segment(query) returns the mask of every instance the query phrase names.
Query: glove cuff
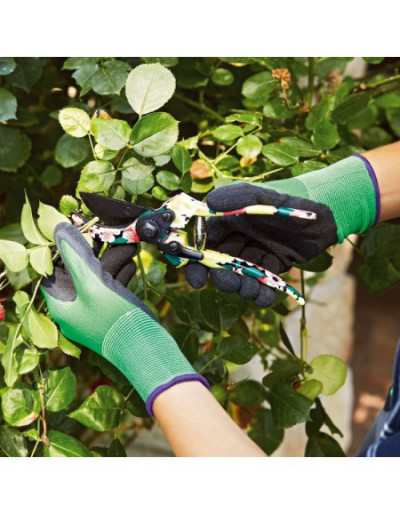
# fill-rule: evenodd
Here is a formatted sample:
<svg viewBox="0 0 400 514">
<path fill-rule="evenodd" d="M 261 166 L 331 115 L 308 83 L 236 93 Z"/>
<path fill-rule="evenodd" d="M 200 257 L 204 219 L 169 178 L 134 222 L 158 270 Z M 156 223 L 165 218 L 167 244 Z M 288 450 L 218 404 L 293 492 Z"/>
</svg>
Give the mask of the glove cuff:
<svg viewBox="0 0 400 514">
<path fill-rule="evenodd" d="M 189 381 L 198 381 L 209 387 L 207 380 L 195 371 L 180 350 L 176 342 L 172 337 L 160 324 L 138 308 L 134 308 L 120 317 L 108 331 L 102 343 L 101 354 L 118 368 L 132 384 L 146 403 L 148 414 L 153 415 L 152 407 L 157 396 L 169 388 L 179 383 Z"/>
<path fill-rule="evenodd" d="M 380 213 L 380 196 L 379 187 L 374 170 L 368 160 L 363 156 L 356 154 L 320 170 L 282 181 L 274 181 L 263 184 L 263 186 L 281 192 L 319 202 L 328 206 L 332 211 L 337 227 L 337 238 L 340 243 L 349 235 L 355 233 L 362 233 L 378 221 Z"/>
</svg>

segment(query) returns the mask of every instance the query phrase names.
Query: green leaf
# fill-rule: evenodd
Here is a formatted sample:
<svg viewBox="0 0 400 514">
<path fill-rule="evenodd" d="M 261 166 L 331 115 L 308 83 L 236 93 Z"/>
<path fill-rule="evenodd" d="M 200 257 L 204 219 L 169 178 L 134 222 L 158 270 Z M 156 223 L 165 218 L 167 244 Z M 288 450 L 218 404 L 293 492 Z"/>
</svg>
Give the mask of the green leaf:
<svg viewBox="0 0 400 514">
<path fill-rule="evenodd" d="M 124 404 L 124 400 L 121 394 L 116 390 L 109 386 L 99 386 L 82 404 L 79 408 L 72 412 L 69 416 L 87 427 L 100 432 L 110 430 L 118 426 L 121 416 Z"/>
<path fill-rule="evenodd" d="M 55 370 L 50 370 L 48 374 L 46 396 L 46 408 L 52 412 L 56 412 L 67 409 L 76 396 L 77 381 L 75 376 L 69 366 L 64 368 Z"/>
<path fill-rule="evenodd" d="M 387 223 L 381 223 L 369 231 L 362 244 L 361 248 L 364 258 L 357 272 L 363 283 L 373 292 L 380 292 L 400 281 L 400 256 L 398 250 L 400 243 L 400 226 L 395 224 Z"/>
<path fill-rule="evenodd" d="M 223 142 L 227 142 L 228 143 L 233 141 L 244 135 L 243 134 L 243 129 L 239 126 L 231 124 L 226 124 L 220 126 L 213 130 L 212 135 L 217 139 Z"/>
<path fill-rule="evenodd" d="M 271 387 L 278 383 L 286 382 L 291 384 L 297 377 L 302 370 L 301 360 L 290 358 L 275 360 L 271 368 L 271 372 L 264 377 L 263 382 L 264 386 Z"/>
<path fill-rule="evenodd" d="M 152 188 L 154 184 L 154 179 L 152 173 L 154 167 L 153 165 L 141 163 L 137 158 L 131 158 L 123 163 L 122 180 L 122 187 L 128 192 L 133 195 L 137 195 L 142 194 Z"/>
<path fill-rule="evenodd" d="M 370 100 L 370 94 L 366 92 L 362 92 L 351 95 L 347 97 L 340 103 L 335 108 L 332 113 L 332 118 L 335 123 L 345 124 L 352 120 L 352 118 L 359 114 L 366 108 Z"/>
<path fill-rule="evenodd" d="M 245 157 L 249 157 L 253 158 L 258 156 L 261 151 L 263 146 L 261 140 L 257 136 L 253 135 L 247 135 L 240 138 L 238 144 L 236 148 L 238 154 Z"/>
<path fill-rule="evenodd" d="M 38 273 L 43 276 L 50 276 L 53 272 L 53 265 L 51 252 L 49 246 L 38 246 L 28 250 L 30 263 L 34 270 Z"/>
<path fill-rule="evenodd" d="M 284 120 L 292 117 L 295 113 L 294 111 L 288 108 L 287 103 L 283 99 L 279 98 L 273 98 L 263 106 L 263 113 L 265 117 L 274 119 L 279 120 Z"/>
<path fill-rule="evenodd" d="M 25 134 L 18 129 L 12 127 L 0 125 L 0 170 L 8 172 L 14 172 L 25 164 L 29 157 L 31 152 L 31 141 Z"/>
<path fill-rule="evenodd" d="M 125 147 L 129 141 L 131 133 L 131 129 L 129 125 L 126 121 L 118 120 L 106 120 L 99 118 L 92 119 L 91 129 L 96 140 L 99 144 L 108 149 L 117 151 Z"/>
<path fill-rule="evenodd" d="M 23 234 L 19 223 L 11 223 L 0 227 L 0 239 L 12 240 L 21 244 L 27 243 Z"/>
<path fill-rule="evenodd" d="M 29 200 L 27 196 L 25 196 L 25 202 L 21 214 L 21 228 L 24 235 L 27 240 L 32 243 L 36 245 L 46 245 L 48 242 L 42 235 L 37 228 L 33 218 L 31 206 Z"/>
<path fill-rule="evenodd" d="M 159 186 L 155 186 L 151 191 L 151 195 L 158 200 L 162 202 L 166 201 L 168 198 L 168 194 L 166 190 Z"/>
<path fill-rule="evenodd" d="M 9 425 L 17 427 L 25 426 L 30 424 L 37 419 L 40 409 L 39 392 L 26 388 L 15 388 L 13 389 L 7 389 L 5 393 L 1 395 L 1 403 L 3 415 L 5 420 Z"/>
<path fill-rule="evenodd" d="M 229 337 L 224 338 L 220 344 L 219 351 L 219 355 L 224 359 L 228 361 L 232 362 L 236 364 L 244 364 L 250 360 L 257 352 L 257 348 L 245 338 L 244 338 L 239 335 L 232 335 Z"/>
<path fill-rule="evenodd" d="M 192 164 L 192 160 L 188 150 L 180 144 L 178 144 L 173 147 L 171 157 L 172 155 L 172 160 L 176 168 L 183 174 L 184 174 L 190 170 Z"/>
<path fill-rule="evenodd" d="M 63 195 L 60 200 L 59 205 L 59 209 L 63 215 L 68 216 L 70 216 L 73 212 L 78 210 L 79 206 L 77 199 L 70 195 Z"/>
<path fill-rule="evenodd" d="M 67 339 L 60 333 L 59 338 L 58 344 L 61 351 L 65 354 L 78 359 L 80 358 L 81 352 L 80 348 L 73 344 L 72 342 Z"/>
<path fill-rule="evenodd" d="M 400 109 L 387 109 L 386 112 L 386 117 L 391 128 L 396 135 L 396 136 L 400 136 Z"/>
<path fill-rule="evenodd" d="M 16 63 L 13 57 L 0 57 L 0 76 L 3 76 L 8 75 L 13 72 L 16 66 Z"/>
<path fill-rule="evenodd" d="M 24 291 L 16 291 L 13 296 L 13 300 L 16 305 L 16 307 L 15 312 L 20 320 L 23 316 L 25 312 L 26 308 L 30 302 L 30 298 L 28 294 Z"/>
<path fill-rule="evenodd" d="M 266 398 L 266 392 L 262 384 L 253 380 L 244 380 L 234 385 L 233 389 L 229 395 L 229 399 L 234 403 L 241 406 L 254 405 L 258 405 L 263 402 Z"/>
<path fill-rule="evenodd" d="M 13 241 L 0 240 L 0 259 L 5 265 L 7 269 L 13 272 L 18 272 L 23 270 L 28 264 L 28 254 L 24 246 L 20 244 Z"/>
<path fill-rule="evenodd" d="M 146 63 L 158 63 L 166 67 L 173 67 L 177 65 L 179 61 L 179 58 L 175 57 L 143 57 L 142 60 Z"/>
<path fill-rule="evenodd" d="M 56 186 L 60 185 L 63 179 L 63 174 L 61 170 L 58 166 L 54 164 L 49 164 L 51 165 L 46 166 L 42 173 L 40 175 L 40 181 L 44 187 L 49 189 Z"/>
<path fill-rule="evenodd" d="M 17 101 L 14 95 L 4 88 L 0 88 L 0 121 L 5 121 L 13 119 L 16 119 Z"/>
<path fill-rule="evenodd" d="M 293 152 L 292 148 L 284 143 L 270 143 L 263 146 L 262 151 L 263 155 L 269 159 L 274 163 L 280 166 L 288 166 L 297 162 L 298 158 Z"/>
<path fill-rule="evenodd" d="M 130 67 L 126 62 L 114 59 L 110 59 L 99 63 L 96 72 L 91 76 L 90 85 L 95 92 L 101 95 L 119 94 L 127 79 Z"/>
<path fill-rule="evenodd" d="M 361 139 L 361 143 L 363 147 L 367 149 L 371 149 L 388 144 L 393 141 L 393 137 L 384 129 L 380 127 L 371 127 L 362 131 Z"/>
<path fill-rule="evenodd" d="M 135 112 L 139 114 L 140 116 L 156 110 L 163 106 L 170 99 L 174 93 L 176 85 L 175 77 L 169 70 L 160 64 L 156 63 L 152 64 L 143 64 L 136 67 L 130 72 L 126 84 L 126 95 L 129 103 Z"/>
<path fill-rule="evenodd" d="M 279 86 L 279 82 L 273 78 L 271 73 L 268 71 L 263 72 L 250 76 L 243 84 L 242 89 L 242 93 L 245 97 L 259 105 L 265 104 L 271 95 L 272 92 Z"/>
<path fill-rule="evenodd" d="M 284 144 L 286 147 L 290 149 L 292 155 L 296 155 L 298 157 L 315 157 L 320 155 L 321 151 L 313 146 L 310 142 L 304 140 L 298 137 L 284 137 L 279 141 Z"/>
<path fill-rule="evenodd" d="M 77 187 L 77 192 L 92 192 L 107 193 L 114 182 L 116 176 L 116 172 L 112 163 L 105 161 L 91 161 L 82 169 L 80 177 Z"/>
<path fill-rule="evenodd" d="M 291 385 L 285 384 L 276 384 L 270 388 L 270 402 L 273 418 L 278 427 L 287 428 L 306 421 L 309 416 L 309 412 L 313 402 L 304 396 L 294 391 Z"/>
<path fill-rule="evenodd" d="M 310 437 L 307 443 L 305 453 L 305 457 L 344 457 L 345 455 L 342 449 L 336 440 L 332 437 L 320 431 L 319 433 Z"/>
<path fill-rule="evenodd" d="M 166 189 L 170 191 L 174 191 L 178 189 L 180 184 L 180 178 L 175 174 L 169 171 L 163 170 L 161 171 L 160 171 L 156 174 L 156 178 L 159 184 Z"/>
<path fill-rule="evenodd" d="M 387 93 L 375 98 L 374 101 L 377 106 L 385 109 L 390 108 L 400 108 L 400 92 L 398 91 L 395 91 Z"/>
<path fill-rule="evenodd" d="M 160 167 L 165 165 L 166 164 L 171 160 L 171 156 L 168 154 L 163 154 L 161 155 L 152 157 L 155 165 Z"/>
<path fill-rule="evenodd" d="M 40 230 L 47 239 L 54 241 L 54 231 L 56 227 L 59 223 L 70 223 L 69 219 L 63 215 L 56 209 L 52 206 L 41 202 L 39 203 L 38 212 L 39 216 L 38 221 L 38 225 Z"/>
<path fill-rule="evenodd" d="M 88 62 L 83 64 L 76 69 L 72 76 L 81 88 L 80 96 L 83 96 L 89 92 L 92 88 L 92 81 L 99 69 L 99 65 L 95 62 Z"/>
<path fill-rule="evenodd" d="M 278 448 L 283 440 L 284 434 L 284 430 L 275 424 L 271 411 L 263 408 L 262 410 L 258 411 L 253 421 L 248 435 L 264 452 L 270 455 Z"/>
<path fill-rule="evenodd" d="M 335 71 L 343 72 L 348 63 L 353 60 L 353 58 L 343 57 L 325 57 L 318 60 L 316 64 L 317 73 L 319 77 L 323 78 Z"/>
<path fill-rule="evenodd" d="M 63 168 L 70 168 L 76 166 L 86 160 L 90 154 L 90 147 L 89 142 L 85 139 L 79 138 L 75 138 L 65 133 L 58 141 L 55 150 L 55 159 Z"/>
<path fill-rule="evenodd" d="M 228 330 L 238 320 L 244 309 L 244 304 L 242 299 L 236 296 L 218 292 L 217 290 L 206 289 L 201 291 L 199 295 L 201 314 L 205 324 L 213 330 L 218 333 L 224 330 Z"/>
<path fill-rule="evenodd" d="M 127 455 L 124 448 L 119 439 L 113 439 L 113 440 L 107 451 L 107 456 L 110 457 L 126 457 Z"/>
<path fill-rule="evenodd" d="M 59 113 L 58 118 L 60 123 L 62 127 L 66 133 L 73 137 L 80 138 L 85 137 L 89 133 L 91 125 L 90 119 L 88 115 L 84 110 L 76 108 L 63 108 Z"/>
<path fill-rule="evenodd" d="M 18 373 L 21 375 L 29 373 L 36 368 L 39 363 L 40 355 L 36 348 L 25 348 L 19 347 L 16 351 L 16 357 L 18 369 Z"/>
<path fill-rule="evenodd" d="M 29 93 L 32 88 L 38 81 L 42 75 L 43 69 L 46 63 L 46 59 L 42 58 L 25 57 L 25 58 L 17 58 L 17 65 L 13 72 L 7 77 L 7 83 L 13 86 L 21 89 L 28 93 Z"/>
<path fill-rule="evenodd" d="M 314 130 L 320 123 L 324 121 L 329 120 L 330 114 L 334 107 L 335 103 L 335 97 L 328 95 L 323 98 L 320 102 L 313 106 L 311 110 L 306 119 L 306 128 L 310 130 Z"/>
<path fill-rule="evenodd" d="M 313 171 L 320 169 L 326 168 L 326 164 L 322 162 L 314 160 L 306 160 L 301 162 L 300 162 L 293 166 L 291 169 L 292 176 L 296 177 L 296 176 Z"/>
<path fill-rule="evenodd" d="M 113 159 L 118 153 L 118 151 L 108 149 L 101 145 L 97 143 L 94 148 L 94 153 L 96 158 L 100 160 L 106 160 L 108 161 Z"/>
<path fill-rule="evenodd" d="M 27 318 L 32 341 L 36 347 L 44 349 L 51 349 L 57 347 L 58 335 L 57 326 L 45 315 L 37 312 L 33 307 L 29 312 Z"/>
<path fill-rule="evenodd" d="M 178 128 L 178 123 L 170 114 L 162 112 L 158 112 L 144 116 L 137 121 L 133 128 L 131 139 L 134 151 L 140 155 L 146 157 L 151 157 L 166 153 L 174 146 L 177 140 L 179 131 Z"/>
<path fill-rule="evenodd" d="M 309 399 L 314 401 L 321 393 L 323 389 L 322 383 L 319 380 L 311 379 L 302 382 L 300 386 L 296 391 L 304 396 Z"/>
<path fill-rule="evenodd" d="M 234 81 L 234 77 L 233 73 L 229 70 L 224 68 L 218 68 L 216 69 L 215 69 L 211 76 L 211 79 L 214 84 L 218 86 L 227 86 L 231 85 Z"/>
<path fill-rule="evenodd" d="M 27 450 L 25 440 L 22 434 L 17 430 L 2 424 L 0 427 L 0 453 L 4 454 L 7 457 L 27 457 Z M 1 68 L 1 58 L 0 60 L 0 70 Z"/>
<path fill-rule="evenodd" d="M 88 448 L 79 441 L 73 437 L 64 433 L 54 430 L 50 430 L 48 434 L 49 442 L 49 446 L 46 447 L 44 451 L 45 456 L 52 457 L 90 457 L 93 455 Z"/>
<path fill-rule="evenodd" d="M 313 138 L 313 142 L 319 149 L 325 150 L 330 149 L 334 147 L 338 144 L 340 140 L 340 136 L 338 132 L 337 127 L 333 123 L 328 120 L 325 120 L 318 123 L 314 129 Z"/>
<path fill-rule="evenodd" d="M 333 394 L 344 385 L 347 375 L 347 365 L 339 358 L 332 355 L 321 355 L 316 357 L 311 361 L 310 365 L 313 369 L 312 373 L 308 374 L 308 378 L 315 379 L 322 383 L 323 388 L 321 393 L 328 396 Z"/>
</svg>

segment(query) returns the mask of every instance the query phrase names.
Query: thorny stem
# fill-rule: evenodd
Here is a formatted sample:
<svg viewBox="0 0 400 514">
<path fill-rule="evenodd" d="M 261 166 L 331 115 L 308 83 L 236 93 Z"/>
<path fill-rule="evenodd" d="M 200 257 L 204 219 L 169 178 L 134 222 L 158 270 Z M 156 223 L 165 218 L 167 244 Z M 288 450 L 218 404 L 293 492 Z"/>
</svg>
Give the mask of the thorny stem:
<svg viewBox="0 0 400 514">
<path fill-rule="evenodd" d="M 308 351 L 308 333 L 306 319 L 306 308 L 304 304 L 301 308 L 300 329 L 300 347 L 301 359 L 307 363 Z M 301 293 L 304 299 L 305 297 L 305 286 L 304 271 L 302 270 L 300 271 L 301 285 Z"/>
<path fill-rule="evenodd" d="M 203 104 L 192 99 L 186 97 L 178 93 L 175 93 L 174 98 L 175 98 L 192 107 L 207 114 L 214 119 L 223 122 L 225 121 L 223 116 L 222 116 L 218 113 L 204 104 Z"/>
</svg>

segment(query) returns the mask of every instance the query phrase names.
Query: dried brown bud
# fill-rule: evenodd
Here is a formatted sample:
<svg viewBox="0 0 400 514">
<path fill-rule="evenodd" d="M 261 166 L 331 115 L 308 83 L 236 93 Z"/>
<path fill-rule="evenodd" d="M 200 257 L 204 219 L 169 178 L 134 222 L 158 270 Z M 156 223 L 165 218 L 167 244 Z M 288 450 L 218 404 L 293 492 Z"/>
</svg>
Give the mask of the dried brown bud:
<svg viewBox="0 0 400 514">
<path fill-rule="evenodd" d="M 190 171 L 191 177 L 194 179 L 200 180 L 212 177 L 212 173 L 210 168 L 206 162 L 200 159 L 196 160 L 192 164 Z"/>
<path fill-rule="evenodd" d="M 272 70 L 272 77 L 275 79 L 280 81 L 281 85 L 281 87 L 284 92 L 288 90 L 291 80 L 291 75 L 290 71 L 286 68 L 276 68 Z"/>
</svg>

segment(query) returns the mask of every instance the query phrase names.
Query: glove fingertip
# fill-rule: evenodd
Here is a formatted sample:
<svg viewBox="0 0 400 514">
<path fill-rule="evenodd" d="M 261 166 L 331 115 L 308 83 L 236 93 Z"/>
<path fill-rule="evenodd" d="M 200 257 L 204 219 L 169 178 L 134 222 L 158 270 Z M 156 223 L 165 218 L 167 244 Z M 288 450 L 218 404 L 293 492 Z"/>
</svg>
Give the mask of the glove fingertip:
<svg viewBox="0 0 400 514">
<path fill-rule="evenodd" d="M 203 287 L 207 283 L 208 277 L 208 271 L 206 267 L 198 263 L 193 263 L 186 266 L 184 270 L 185 277 L 190 286 L 195 289 L 199 289 Z"/>
</svg>

